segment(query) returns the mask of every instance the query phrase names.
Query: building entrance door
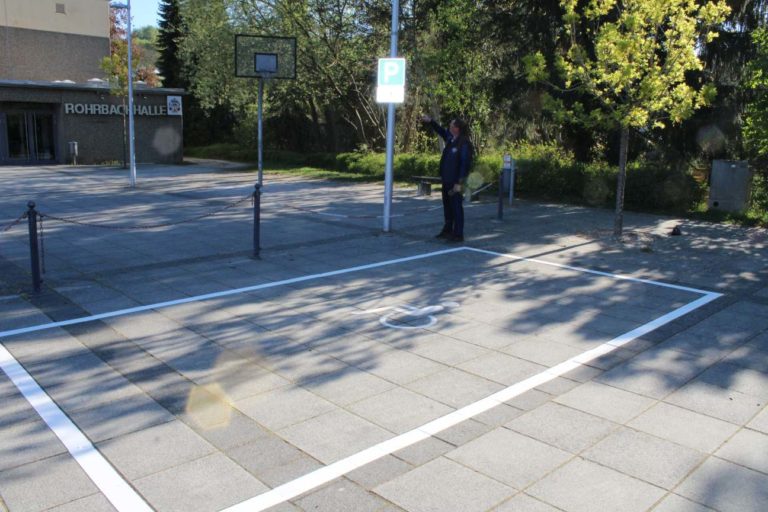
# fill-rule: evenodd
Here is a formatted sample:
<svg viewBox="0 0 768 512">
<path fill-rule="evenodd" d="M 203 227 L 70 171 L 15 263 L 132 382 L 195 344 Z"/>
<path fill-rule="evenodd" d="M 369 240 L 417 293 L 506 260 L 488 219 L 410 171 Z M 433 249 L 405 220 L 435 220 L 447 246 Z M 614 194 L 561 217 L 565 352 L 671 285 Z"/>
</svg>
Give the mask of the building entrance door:
<svg viewBox="0 0 768 512">
<path fill-rule="evenodd" d="M 48 112 L 26 111 L 9 111 L 0 114 L 0 163 L 13 164 L 24 164 L 51 163 L 55 161 L 54 115 Z"/>
</svg>

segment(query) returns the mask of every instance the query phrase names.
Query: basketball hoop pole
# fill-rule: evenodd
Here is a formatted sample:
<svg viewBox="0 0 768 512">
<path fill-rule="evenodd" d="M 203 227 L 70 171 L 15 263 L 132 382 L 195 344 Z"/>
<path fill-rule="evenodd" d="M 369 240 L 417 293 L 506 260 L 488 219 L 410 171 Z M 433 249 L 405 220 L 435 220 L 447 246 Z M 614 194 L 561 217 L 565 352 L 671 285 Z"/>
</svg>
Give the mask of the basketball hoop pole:
<svg viewBox="0 0 768 512">
<path fill-rule="evenodd" d="M 264 83 L 264 78 L 260 76 L 258 84 L 258 121 L 257 125 L 258 139 L 258 182 L 259 186 L 263 186 L 263 116 L 262 111 Z"/>
</svg>

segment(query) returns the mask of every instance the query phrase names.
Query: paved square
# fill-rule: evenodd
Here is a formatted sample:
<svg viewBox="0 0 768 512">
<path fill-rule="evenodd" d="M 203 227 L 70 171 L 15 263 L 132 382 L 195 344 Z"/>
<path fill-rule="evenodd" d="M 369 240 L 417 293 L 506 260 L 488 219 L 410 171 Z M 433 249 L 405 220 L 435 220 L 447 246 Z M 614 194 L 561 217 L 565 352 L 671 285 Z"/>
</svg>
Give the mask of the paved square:
<svg viewBox="0 0 768 512">
<path fill-rule="evenodd" d="M 88 329 L 97 336 L 99 352 L 132 349 L 132 364 L 121 358 L 125 372 L 110 366 L 56 324 L 6 333 L 8 350 L 26 363 L 31 375 L 95 443 L 98 451 L 155 506 L 165 509 L 211 510 L 238 503 L 220 499 L 188 501 L 195 492 L 164 495 L 161 488 L 185 473 L 211 484 L 237 481 L 250 474 L 253 489 L 290 486 L 297 472 L 283 472 L 285 480 L 261 481 L 256 475 L 277 475 L 273 459 L 251 460 L 243 449 L 229 455 L 216 455 L 217 446 L 209 442 L 216 430 L 229 427 L 233 417 L 252 421 L 257 435 L 287 443 L 324 465 L 348 464 L 338 476 L 425 439 L 425 433 L 437 434 L 508 401 L 522 405 L 525 392 L 613 351 L 663 319 L 684 314 L 677 301 L 687 293 L 691 303 L 706 293 L 671 286 L 652 294 L 647 289 L 658 284 L 468 248 L 459 248 L 295 279 L 257 285 L 203 297 L 192 297 L 74 321 L 68 325 L 99 322 Z M 570 453 L 502 428 L 461 429 L 446 438 L 468 441 L 446 456 L 514 489 L 525 488 L 571 458 Z M 176 402 L 184 406 L 182 422 L 153 409 L 150 397 L 161 393 L 140 378 L 133 383 L 131 377 L 153 371 L 182 378 Z M 623 422 L 647 407 L 646 399 L 613 396 L 609 420 Z M 638 306 L 630 322 L 603 313 L 621 294 Z M 561 404 L 585 407 L 581 386 L 560 397 Z M 32 343 L 57 347 L 55 362 L 27 348 Z M 579 289 L 596 299 L 563 305 L 561 299 Z M 200 476 L 195 467 L 208 456 L 218 464 L 216 472 Z M 587 444 L 611 432 L 610 422 L 584 439 Z M 309 474 L 304 492 L 331 480 Z M 498 451 L 525 454 L 528 462 L 498 458 Z M 422 272 L 438 277 L 412 285 L 408 277 Z M 440 327 L 466 325 L 455 337 L 444 335 Z M 381 453 L 352 463 L 346 462 L 373 448 Z M 614 404 L 624 400 L 627 413 L 620 415 Z M 438 279 L 443 272 L 457 273 L 459 279 Z M 557 332 L 557 342 L 535 338 Z M 108 427 L 112 419 L 126 420 L 123 426 Z M 605 387 L 612 396 L 625 392 Z M 250 471 L 240 476 L 243 463 Z"/>
<path fill-rule="evenodd" d="M 468 247 L 446 245 L 433 239 L 437 200 L 397 190 L 395 233 L 380 233 L 380 190 L 374 185 L 348 185 L 270 176 L 263 200 L 262 260 L 250 259 L 251 211 L 246 204 L 198 221 L 153 230 L 113 231 L 47 221 L 45 292 L 20 295 L 29 261 L 25 233 L 18 227 L 1 235 L 0 258 L 0 511 L 291 511 L 532 510 L 732 510 L 762 512 L 766 509 L 764 449 L 768 427 L 765 361 L 768 308 L 764 296 L 768 249 L 761 231 L 686 221 L 683 237 L 667 237 L 671 219 L 626 212 L 628 236 L 622 244 L 605 236 L 611 212 L 568 206 L 516 202 L 502 223 L 494 223 L 495 204 L 467 204 Z M 151 169 L 139 190 L 125 190 L 118 169 L 2 169 L 0 216 L 13 221 L 20 191 L 35 193 L 42 212 L 118 226 L 173 221 L 221 208 L 252 191 L 252 174 L 193 166 Z M 636 232 L 650 244 L 633 243 Z"/>
</svg>

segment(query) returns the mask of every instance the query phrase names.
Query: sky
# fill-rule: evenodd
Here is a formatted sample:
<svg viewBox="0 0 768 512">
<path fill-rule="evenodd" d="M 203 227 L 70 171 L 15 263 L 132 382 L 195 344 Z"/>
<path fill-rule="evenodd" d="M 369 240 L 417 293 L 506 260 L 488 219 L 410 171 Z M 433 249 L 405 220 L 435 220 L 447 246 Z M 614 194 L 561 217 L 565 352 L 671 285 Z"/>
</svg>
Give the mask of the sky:
<svg viewBox="0 0 768 512">
<path fill-rule="evenodd" d="M 132 21 L 133 27 L 140 28 L 148 25 L 157 26 L 158 24 L 158 12 L 160 0 L 131 0 Z"/>
</svg>

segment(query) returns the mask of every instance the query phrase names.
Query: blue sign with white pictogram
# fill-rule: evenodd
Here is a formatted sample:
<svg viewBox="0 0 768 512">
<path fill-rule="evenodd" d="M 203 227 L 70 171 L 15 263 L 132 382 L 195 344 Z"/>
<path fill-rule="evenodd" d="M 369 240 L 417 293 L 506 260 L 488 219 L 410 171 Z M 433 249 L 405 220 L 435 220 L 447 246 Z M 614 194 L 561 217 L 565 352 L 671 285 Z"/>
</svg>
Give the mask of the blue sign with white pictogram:
<svg viewBox="0 0 768 512">
<path fill-rule="evenodd" d="M 406 66 L 405 59 L 401 58 L 383 58 L 378 60 L 377 93 L 377 97 L 376 101 L 379 103 L 400 103 L 404 102 L 405 74 Z"/>
</svg>

